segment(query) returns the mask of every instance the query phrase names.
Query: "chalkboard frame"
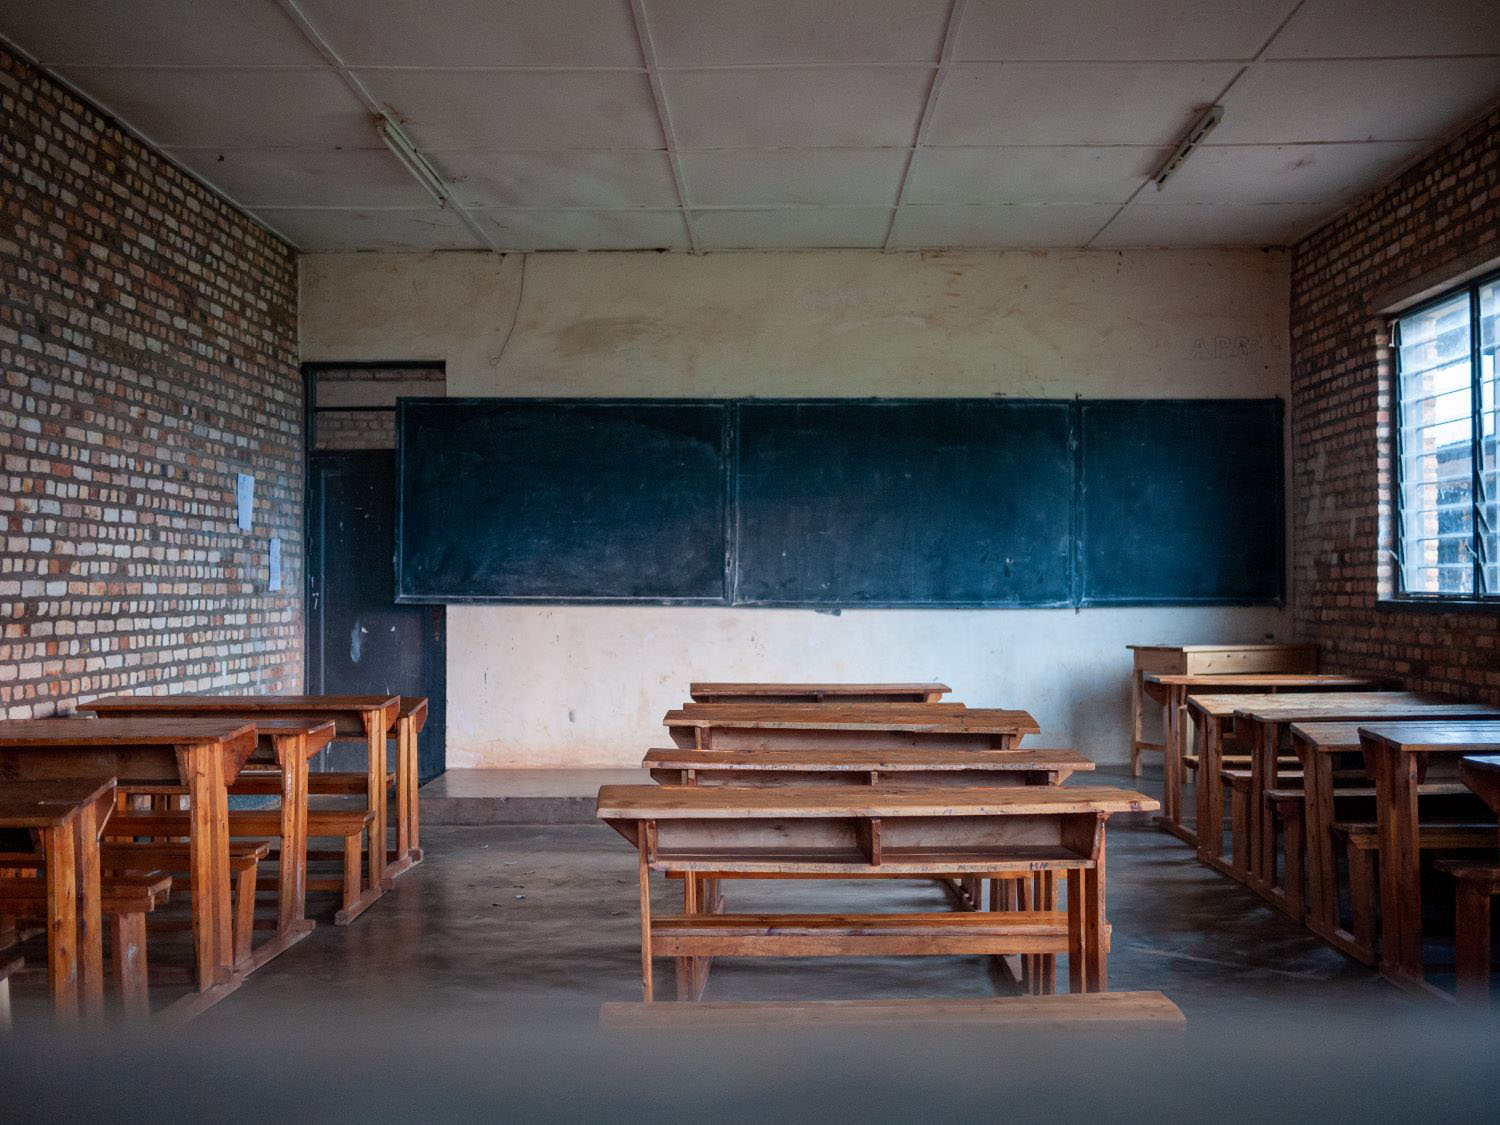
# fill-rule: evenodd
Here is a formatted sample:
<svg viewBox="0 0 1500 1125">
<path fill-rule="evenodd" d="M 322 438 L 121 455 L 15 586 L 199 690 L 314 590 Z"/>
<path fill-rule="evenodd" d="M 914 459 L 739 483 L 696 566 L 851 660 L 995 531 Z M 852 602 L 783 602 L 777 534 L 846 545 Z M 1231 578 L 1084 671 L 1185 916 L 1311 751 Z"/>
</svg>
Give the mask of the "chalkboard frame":
<svg viewBox="0 0 1500 1125">
<path fill-rule="evenodd" d="M 497 396 L 438 397 L 397 398 L 395 422 L 396 438 L 396 496 L 394 565 L 396 604 L 489 605 L 586 605 L 609 606 L 644 605 L 729 606 L 730 570 L 735 536 L 732 500 L 734 400 L 715 398 Z M 710 406 L 722 409 L 723 417 L 719 437 L 720 476 L 719 497 L 723 548 L 718 597 L 639 597 L 412 593 L 403 586 L 404 574 L 405 426 L 408 406 L 492 406 L 498 403 L 517 406 L 576 406 L 599 407 Z"/>
<path fill-rule="evenodd" d="M 870 609 L 1066 609 L 1175 606 L 1285 606 L 1286 586 L 1285 402 L 1280 398 L 1179 398 L 1108 399 L 946 396 L 913 397 L 697 398 L 498 396 L 402 398 L 396 402 L 396 540 L 393 559 L 397 604 L 516 605 L 683 605 L 765 609 L 790 608 L 829 613 Z M 739 414 L 741 406 L 856 405 L 865 404 L 895 407 L 941 402 L 990 404 L 998 400 L 1018 404 L 1068 404 L 1073 458 L 1069 529 L 1069 597 L 1060 601 L 803 601 L 738 600 L 739 578 Z M 725 410 L 721 439 L 721 509 L 723 533 L 722 595 L 715 597 L 610 597 L 407 593 L 403 587 L 405 405 L 492 405 L 498 401 L 518 405 L 572 405 L 640 407 L 654 405 L 715 406 Z M 1146 598 L 1085 596 L 1083 507 L 1084 469 L 1083 404 L 1097 402 L 1145 402 L 1167 406 L 1182 404 L 1260 404 L 1274 408 L 1278 450 L 1274 485 L 1277 535 L 1274 597 L 1201 597 Z"/>
</svg>

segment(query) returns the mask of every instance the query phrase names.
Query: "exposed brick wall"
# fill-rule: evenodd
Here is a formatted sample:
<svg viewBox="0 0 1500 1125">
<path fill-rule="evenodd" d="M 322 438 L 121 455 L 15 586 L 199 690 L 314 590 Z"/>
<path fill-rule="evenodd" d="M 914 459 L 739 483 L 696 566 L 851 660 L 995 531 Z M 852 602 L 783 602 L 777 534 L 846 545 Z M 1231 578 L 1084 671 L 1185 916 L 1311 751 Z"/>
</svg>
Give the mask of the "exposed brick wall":
<svg viewBox="0 0 1500 1125">
<path fill-rule="evenodd" d="M 396 444 L 394 403 L 399 396 L 443 397 L 447 380 L 441 367 L 352 365 L 318 368 L 315 373 L 314 392 L 318 408 L 314 420 L 314 448 L 320 451 L 394 449 Z M 338 406 L 357 406 L 360 410 L 338 410 Z"/>
<path fill-rule="evenodd" d="M 1328 670 L 1366 670 L 1400 676 L 1408 687 L 1500 702 L 1500 614 L 1482 611 L 1437 612 L 1376 606 L 1377 597 L 1394 592 L 1391 487 L 1391 400 L 1386 326 L 1373 305 L 1383 296 L 1450 268 L 1456 274 L 1478 249 L 1500 238 L 1500 111 L 1499 107 L 1454 140 L 1346 211 L 1293 248 L 1291 298 L 1294 584 L 1294 617 L 1299 634 L 1320 643 Z"/>
<path fill-rule="evenodd" d="M 179 690 L 298 690 L 302 663 L 302 389 L 296 362 L 296 275 L 294 251 L 23 60 L 0 47 L 0 534 L 0 715 L 47 716 L 99 692 L 167 686 Z M 234 480 L 241 471 L 257 476 L 253 529 L 237 530 Z M 282 539 L 282 592 L 267 592 L 269 540 Z"/>
</svg>

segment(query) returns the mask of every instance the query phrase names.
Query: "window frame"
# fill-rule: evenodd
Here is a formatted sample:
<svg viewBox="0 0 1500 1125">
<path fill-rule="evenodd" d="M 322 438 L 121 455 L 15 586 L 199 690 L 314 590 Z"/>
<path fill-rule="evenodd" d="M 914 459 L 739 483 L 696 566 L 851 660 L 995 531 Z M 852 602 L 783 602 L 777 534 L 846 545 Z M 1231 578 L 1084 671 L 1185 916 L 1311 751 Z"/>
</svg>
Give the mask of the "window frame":
<svg viewBox="0 0 1500 1125">
<path fill-rule="evenodd" d="M 1395 592 L 1384 603 L 1444 609 L 1459 606 L 1482 606 L 1500 608 L 1500 582 L 1494 591 L 1486 591 L 1484 534 L 1486 529 L 1483 511 L 1488 498 L 1484 493 L 1482 332 L 1480 293 L 1483 287 L 1500 281 L 1500 270 L 1493 270 L 1451 286 L 1434 295 L 1388 316 L 1387 331 L 1391 361 L 1391 475 L 1394 522 Z M 1470 406 L 1470 446 L 1471 468 L 1470 495 L 1471 527 L 1468 548 L 1472 569 L 1471 592 L 1407 591 L 1406 584 L 1405 490 L 1403 469 L 1402 424 L 1401 320 L 1448 302 L 1461 294 L 1467 296 L 1469 319 Z M 1500 431 L 1494 437 L 1500 447 Z"/>
</svg>

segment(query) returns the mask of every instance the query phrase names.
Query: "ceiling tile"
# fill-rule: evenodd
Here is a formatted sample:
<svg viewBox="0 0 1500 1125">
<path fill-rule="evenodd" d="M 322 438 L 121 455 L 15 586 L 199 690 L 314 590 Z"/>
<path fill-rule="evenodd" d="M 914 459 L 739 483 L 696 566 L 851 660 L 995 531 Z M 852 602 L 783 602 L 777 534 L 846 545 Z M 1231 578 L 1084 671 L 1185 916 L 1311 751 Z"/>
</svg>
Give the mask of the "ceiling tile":
<svg viewBox="0 0 1500 1125">
<path fill-rule="evenodd" d="M 845 67 L 817 68 L 704 70 L 664 72 L 662 79 L 678 145 L 683 148 L 762 147 L 860 147 L 911 146 L 932 76 L 930 67 Z"/>
<path fill-rule="evenodd" d="M 358 100 L 330 70 L 191 69 L 137 69 L 63 67 L 62 74 L 159 146 L 270 148 L 275 147 L 380 147 L 380 142 Z"/>
<path fill-rule="evenodd" d="M 179 66 L 202 65 L 326 66 L 289 16 L 274 3 L 248 3 L 243 0 L 129 0 L 0 0 L 0 24 L 5 36 L 46 66 L 73 65 Z"/>
<path fill-rule="evenodd" d="M 1201 147 L 1182 165 L 1160 192 L 1148 187 L 1152 200 L 1164 203 L 1263 203 L 1332 202 L 1344 200 L 1381 182 L 1405 161 L 1422 150 L 1424 142 L 1379 142 L 1265 146 L 1258 145 L 1230 146 L 1214 145 Z"/>
<path fill-rule="evenodd" d="M 802 204 L 894 206 L 909 150 L 891 149 L 753 149 L 686 151 L 679 154 L 690 204 L 704 205 L 753 205 Z"/>
<path fill-rule="evenodd" d="M 972 63 L 955 65 L 944 83 L 925 140 L 939 146 L 1127 144 L 1170 145 L 1190 125 L 1197 111 L 1212 102 L 1240 69 L 1235 64 L 1155 63 L 1136 64 L 1032 63 Z"/>
<path fill-rule="evenodd" d="M 1239 5 L 1219 4 L 1203 15 L 1183 0 L 1051 0 L 1043 5 L 1030 0 L 990 0 L 966 5 L 956 37 L 954 58 L 966 60 L 1188 60 L 1253 58 L 1295 5 L 1295 0 L 1267 0 Z"/>
<path fill-rule="evenodd" d="M 1117 205 L 1077 204 L 1015 205 L 903 206 L 899 211 L 891 241 L 892 248 L 908 249 L 958 247 L 1013 248 L 1083 246 L 1118 209 Z"/>
<path fill-rule="evenodd" d="M 252 150 L 168 149 L 167 153 L 245 207 L 350 207 L 355 208 L 424 207 L 432 205 L 432 198 L 389 152 L 383 148 L 335 150 L 277 149 Z"/>
<path fill-rule="evenodd" d="M 665 248 L 686 249 L 689 244 L 685 223 L 679 211 L 618 210 L 608 211 L 483 210 L 474 212 L 476 219 L 491 230 L 500 248 L 504 250 L 644 250 Z"/>
<path fill-rule="evenodd" d="M 1307 203 L 1262 204 L 1161 203 L 1138 200 L 1128 206 L 1090 245 L 1096 248 L 1139 246 L 1175 246 L 1288 245 L 1336 210 L 1332 205 Z"/>
<path fill-rule="evenodd" d="M 254 214 L 288 238 L 302 251 L 398 250 L 410 251 L 484 249 L 483 245 L 452 211 L 439 208 L 435 204 L 419 209 L 364 210 L 257 208 Z"/>
<path fill-rule="evenodd" d="M 779 0 L 646 0 L 648 20 L 659 63 L 664 67 L 835 62 L 935 62 L 940 54 L 950 0 Z"/>
<path fill-rule="evenodd" d="M 348 65 L 441 67 L 564 66 L 641 67 L 643 62 L 628 0 L 548 0 L 544 3 L 497 3 L 492 0 L 426 0 L 418 5 L 408 0 L 298 0 L 311 23 Z"/>
<path fill-rule="evenodd" d="M 482 207 L 621 208 L 644 207 L 676 207 L 679 201 L 666 152 L 583 152 L 579 151 L 533 152 L 466 151 L 427 153 L 432 162 L 455 187 L 458 197 L 465 205 Z"/>
<path fill-rule="evenodd" d="M 702 249 L 868 248 L 876 248 L 883 244 L 891 213 L 889 208 L 801 208 L 791 209 L 695 211 L 694 223 Z"/>
<path fill-rule="evenodd" d="M 1267 58 L 1404 56 L 1458 54 L 1500 54 L 1500 14 L 1491 0 L 1308 0 L 1275 39 L 1267 53 Z"/>
<path fill-rule="evenodd" d="M 481 149 L 659 149 L 665 146 L 646 75 L 627 71 L 419 70 L 358 71 L 371 93 L 403 122 L 412 141 L 423 151 Z"/>
<path fill-rule="evenodd" d="M 1161 161 L 1160 149 L 1152 147 L 1036 147 L 1014 146 L 1002 148 L 922 148 L 917 154 L 906 185 L 905 201 L 918 204 L 1075 203 L 1124 203 Z"/>
<path fill-rule="evenodd" d="M 1500 62 L 1494 59 L 1387 59 L 1262 63 L 1253 65 L 1225 96 L 1225 118 L 1212 135 L 1213 144 L 1428 139 L 1440 137 L 1500 97 Z"/>
</svg>

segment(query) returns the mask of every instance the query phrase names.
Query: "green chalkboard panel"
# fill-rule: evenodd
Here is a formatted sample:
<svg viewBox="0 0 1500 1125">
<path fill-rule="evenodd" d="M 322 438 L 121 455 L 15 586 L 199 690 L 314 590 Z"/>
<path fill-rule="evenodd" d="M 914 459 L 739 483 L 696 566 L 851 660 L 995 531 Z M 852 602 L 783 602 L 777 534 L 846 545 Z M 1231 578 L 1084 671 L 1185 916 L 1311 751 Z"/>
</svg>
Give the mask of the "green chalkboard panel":
<svg viewBox="0 0 1500 1125">
<path fill-rule="evenodd" d="M 745 402 L 739 406 L 737 428 L 735 602 L 753 605 L 860 606 L 1040 606 L 1069 604 L 1074 460 L 1070 446 L 1071 404 L 1064 401 L 932 400 Z"/>
<path fill-rule="evenodd" d="M 1080 605 L 1276 603 L 1284 593 L 1283 420 L 1280 400 L 1093 400 L 1080 403 L 1080 467 L 1078 512 Z"/>
<path fill-rule="evenodd" d="M 398 472 L 397 599 L 403 602 L 532 601 L 721 603 L 726 600 L 729 404 L 697 401 L 635 400 L 405 399 L 398 404 Z"/>
</svg>

